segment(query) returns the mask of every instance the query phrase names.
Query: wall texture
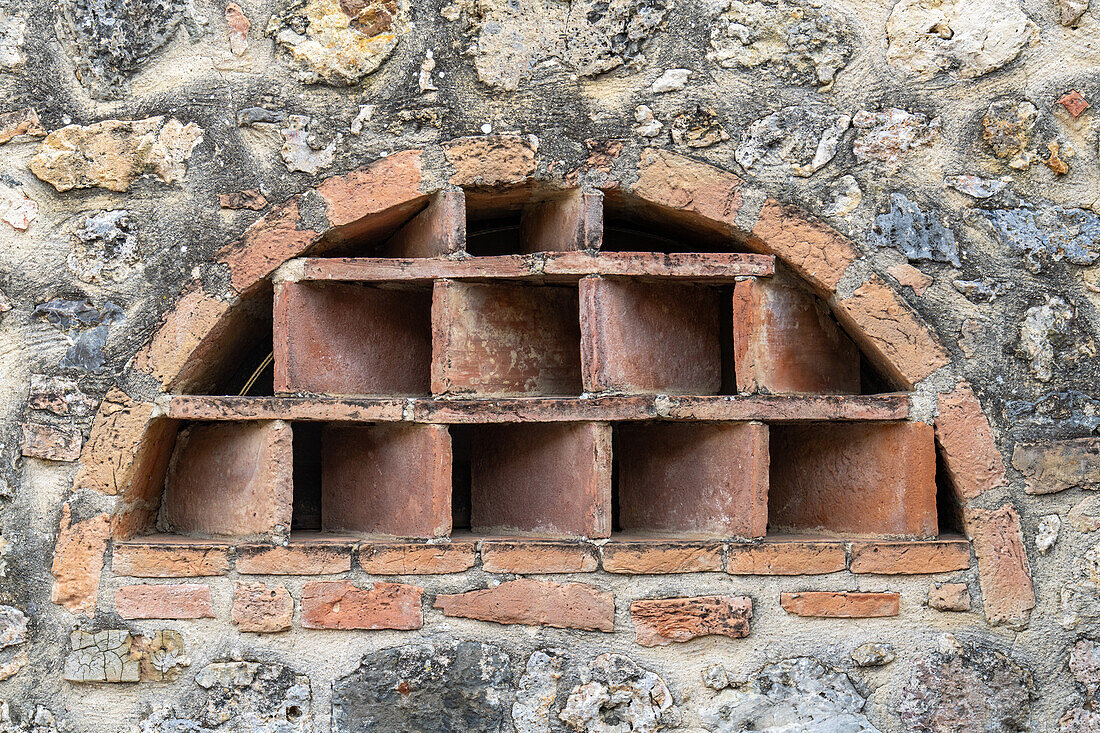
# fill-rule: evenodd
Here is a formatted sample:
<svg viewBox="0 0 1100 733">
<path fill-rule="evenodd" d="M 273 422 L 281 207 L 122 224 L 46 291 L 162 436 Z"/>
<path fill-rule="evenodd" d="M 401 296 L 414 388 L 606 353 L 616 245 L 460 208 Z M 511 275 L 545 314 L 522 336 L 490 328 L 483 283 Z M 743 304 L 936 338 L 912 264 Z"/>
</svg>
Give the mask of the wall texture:
<svg viewBox="0 0 1100 733">
<path fill-rule="evenodd" d="M 1100 487 L 1100 407 L 1095 364 L 1100 315 L 1100 152 L 1091 103 L 1100 102 L 1100 9 L 1083 0 L 898 0 L 895 4 L 798 0 L 546 0 L 219 2 L 204 0 L 23 0 L 0 10 L 0 698 L 0 731 L 479 730 L 559 731 L 1088 731 L 1100 729 L 1100 503 L 1088 490 Z M 218 254 L 294 195 L 295 215 L 277 242 L 336 221 L 318 185 L 365 166 L 376 173 L 356 195 L 379 201 L 402 186 L 410 149 L 424 162 L 424 191 L 447 184 L 635 185 L 649 149 L 668 149 L 748 182 L 745 211 L 764 208 L 766 197 L 798 207 L 850 239 L 858 255 L 828 287 L 849 299 L 875 274 L 932 327 L 948 355 L 917 387 L 966 436 L 983 436 L 987 418 L 1000 457 L 968 468 L 997 474 L 969 498 L 977 564 L 931 576 L 632 575 L 596 570 L 591 581 L 615 598 L 613 632 L 495 624 L 443 614 L 459 593 L 505 580 L 516 594 L 534 580 L 492 570 L 484 549 L 470 572 L 413 581 L 424 597 L 396 599 L 434 621 L 422 631 L 344 631 L 323 622 L 326 595 L 345 590 L 311 580 L 216 577 L 178 586 L 167 599 L 128 590 L 117 552 L 101 578 L 111 491 L 72 491 L 82 450 L 96 442 L 92 416 L 141 411 L 116 390 L 151 401 L 174 346 L 141 351 L 169 312 L 201 323 L 215 304 L 183 294 L 191 280 L 222 293 L 256 278 L 226 266 Z M 718 594 L 753 599 L 752 631 L 741 639 L 743 608 L 722 608 L 729 634 L 652 647 L 636 644 L 633 623 L 662 611 L 647 607 L 631 621 L 631 600 Z M 779 596 L 802 591 L 899 592 L 901 617 L 821 620 L 787 612 L 815 599 Z M 696 171 L 668 164 L 670 206 L 721 210 L 719 199 L 675 199 Z M 1026 572 L 977 574 L 1010 554 L 1020 537 L 1035 590 L 1032 610 Z M 324 569 L 385 594 L 360 554 L 357 570 Z M 106 486 L 117 478 L 106 461 L 97 475 Z"/>
</svg>

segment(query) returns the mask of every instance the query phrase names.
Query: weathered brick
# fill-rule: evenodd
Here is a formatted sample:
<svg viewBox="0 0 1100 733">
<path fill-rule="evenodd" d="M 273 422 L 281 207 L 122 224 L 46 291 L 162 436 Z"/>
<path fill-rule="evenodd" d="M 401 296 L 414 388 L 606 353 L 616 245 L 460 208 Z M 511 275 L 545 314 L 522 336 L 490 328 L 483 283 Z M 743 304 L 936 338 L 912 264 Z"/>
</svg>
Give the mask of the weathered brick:
<svg viewBox="0 0 1100 733">
<path fill-rule="evenodd" d="M 455 172 L 450 179 L 451 184 L 463 186 L 491 186 L 512 185 L 522 183 L 535 173 L 537 166 L 536 151 L 526 139 L 513 135 L 488 135 L 457 138 L 444 144 L 444 153 Z"/>
<path fill-rule="evenodd" d="M 928 605 L 936 610 L 961 612 L 970 611 L 971 603 L 968 586 L 964 583 L 945 583 L 941 584 L 932 584 L 929 589 L 928 598 Z"/>
<path fill-rule="evenodd" d="M 768 522 L 773 531 L 807 532 L 820 530 L 861 534 L 933 537 L 938 534 L 935 475 L 936 463 L 932 426 L 919 422 L 891 423 L 842 423 L 771 425 L 771 483 L 769 491 Z"/>
<path fill-rule="evenodd" d="M 59 531 L 52 566 L 54 578 L 51 600 L 73 613 L 82 613 L 89 616 L 94 615 L 98 587 L 111 529 L 110 517 L 105 514 L 98 514 L 80 521 L 72 521 L 70 504 L 66 503 L 62 508 Z"/>
<path fill-rule="evenodd" d="M 807 575 L 826 574 L 844 570 L 848 564 L 843 542 L 827 541 L 770 541 L 754 544 L 729 543 L 727 550 L 726 571 L 731 574 L 766 575 Z"/>
<path fill-rule="evenodd" d="M 485 572 L 501 573 L 534 574 L 592 572 L 598 568 L 599 562 L 595 547 L 586 543 L 530 540 L 516 541 L 496 541 L 484 540 L 480 551 Z"/>
<path fill-rule="evenodd" d="M 33 423 L 21 423 L 23 437 L 21 447 L 21 456 L 59 462 L 69 462 L 80 458 L 83 439 L 80 429 L 72 426 L 64 427 Z"/>
<path fill-rule="evenodd" d="M 900 574 L 925 574 L 946 572 L 967 569 L 970 564 L 970 547 L 967 540 L 954 540 L 885 542 L 856 542 L 852 543 L 850 570 L 855 573 Z"/>
<path fill-rule="evenodd" d="M 632 603 L 630 609 L 632 619 L 635 625 L 636 641 L 641 646 L 661 646 L 676 642 L 684 642 L 701 636 L 720 635 L 735 638 L 743 638 L 749 634 L 752 615 L 752 600 L 743 596 L 717 596 L 708 596 L 639 600 Z"/>
<path fill-rule="evenodd" d="M 215 546 L 181 543 L 114 543 L 111 570 L 114 575 L 119 576 L 161 578 L 215 576 L 227 574 L 230 567 L 228 546 Z"/>
<path fill-rule="evenodd" d="M 956 491 L 964 501 L 975 498 L 985 491 L 1004 485 L 1005 471 L 1002 457 L 995 445 L 991 428 L 981 406 L 968 383 L 963 381 L 950 393 L 939 396 L 939 414 L 935 423 L 936 438 L 942 451 L 945 466 Z"/>
<path fill-rule="evenodd" d="M 353 226 L 366 217 L 388 221 L 387 213 L 404 210 L 407 205 L 422 206 L 428 194 L 420 189 L 423 183 L 421 151 L 413 149 L 401 151 L 374 161 L 360 169 L 328 178 L 317 187 L 317 192 L 325 202 L 327 219 L 332 226 L 350 229 L 342 238 L 349 238 L 361 233 Z M 298 253 L 282 255 L 281 262 Z"/>
<path fill-rule="evenodd" d="M 434 607 L 443 611 L 446 616 L 469 618 L 505 624 L 522 624 L 610 632 L 614 630 L 614 600 L 612 594 L 584 583 L 568 583 L 564 584 L 526 579 L 516 579 L 491 588 L 456 594 L 444 594 L 436 597 Z"/>
<path fill-rule="evenodd" d="M 696 214 L 729 227 L 734 226 L 737 214 L 742 204 L 742 179 L 733 174 L 715 167 L 666 150 L 649 148 L 642 152 L 638 169 L 638 179 L 633 188 L 634 194 L 654 204 Z"/>
<path fill-rule="evenodd" d="M 832 293 L 847 269 L 860 256 L 847 238 L 822 221 L 808 217 L 802 210 L 770 198 L 765 201 L 758 219 L 752 230 L 752 235 L 762 241 L 766 249 L 789 264 L 797 273 L 809 281 L 813 286 L 826 293 Z"/>
<path fill-rule="evenodd" d="M 1027 494 L 1049 494 L 1076 487 L 1091 489 L 1100 488 L 1100 438 L 1090 437 L 1042 443 L 1016 444 L 1012 458 L 1012 466 L 1025 476 Z"/>
<path fill-rule="evenodd" d="M 176 531 L 219 535 L 242 536 L 288 530 L 291 524 L 292 480 L 292 438 L 290 424 L 280 421 L 249 423 L 215 423 L 195 424 L 181 431 L 173 454 L 163 498 L 162 515 L 167 524 Z"/>
<path fill-rule="evenodd" d="M 865 618 L 895 616 L 899 614 L 900 606 L 900 597 L 898 593 L 888 592 L 874 593 L 852 592 L 823 592 L 782 593 L 780 601 L 782 607 L 789 613 L 800 616 L 830 618 Z"/>
<path fill-rule="evenodd" d="M 713 542 L 640 541 L 612 541 L 601 547 L 602 563 L 605 571 L 614 573 L 643 574 L 685 573 L 711 571 L 720 571 L 722 567 L 722 543 Z"/>
<path fill-rule="evenodd" d="M 879 369 L 899 385 L 908 389 L 950 362 L 947 352 L 923 320 L 877 275 L 873 275 L 850 296 L 834 303 L 834 314 L 847 331 L 864 347 L 864 352 Z"/>
<path fill-rule="evenodd" d="M 811 294 L 768 279 L 748 279 L 736 283 L 732 299 L 734 364 L 738 392 L 793 393 L 860 393 L 860 354 L 854 344 L 832 319 L 827 307 Z"/>
<path fill-rule="evenodd" d="M 138 585 L 122 586 L 116 590 L 114 600 L 115 612 L 124 619 L 193 619 L 214 617 L 210 588 L 206 585 L 190 584 L 169 584 L 165 585 Z"/>
<path fill-rule="evenodd" d="M 234 597 L 230 620 L 243 632 L 272 633 L 290 629 L 294 610 L 294 601 L 288 590 L 283 586 L 269 587 L 261 583 L 246 583 L 236 582 L 234 586 Z"/>
<path fill-rule="evenodd" d="M 477 556 L 476 546 L 472 541 L 434 544 L 416 543 L 366 543 L 359 546 L 359 563 L 365 572 L 376 575 L 424 575 L 457 573 L 466 571 L 475 564 Z"/>
<path fill-rule="evenodd" d="M 301 623 L 304 628 L 325 629 L 387 629 L 408 630 L 421 628 L 423 624 L 421 604 L 422 587 L 390 583 L 374 583 L 365 588 L 359 588 L 345 580 L 333 581 L 318 581 L 306 583 L 303 588 L 301 602 Z"/>
<path fill-rule="evenodd" d="M 262 575 L 316 575 L 342 573 L 351 570 L 351 545 L 331 544 L 317 544 L 291 544 L 287 546 L 247 545 L 238 546 L 236 550 L 236 568 L 239 573 Z"/>
<path fill-rule="evenodd" d="M 979 578 L 986 618 L 993 626 L 1001 623 L 1017 626 L 1025 625 L 1035 604 L 1035 595 L 1019 523 L 1019 518 L 1014 506 L 1006 504 L 994 509 L 969 508 L 966 512 L 967 530 L 971 537 L 978 566 Z"/>
<path fill-rule="evenodd" d="M 222 249 L 218 254 L 218 261 L 229 268 L 231 285 L 239 292 L 244 292 L 272 272 L 285 261 L 304 253 L 323 233 L 301 226 L 300 197 L 294 197 L 277 206 L 247 229 L 239 240 Z"/>
</svg>

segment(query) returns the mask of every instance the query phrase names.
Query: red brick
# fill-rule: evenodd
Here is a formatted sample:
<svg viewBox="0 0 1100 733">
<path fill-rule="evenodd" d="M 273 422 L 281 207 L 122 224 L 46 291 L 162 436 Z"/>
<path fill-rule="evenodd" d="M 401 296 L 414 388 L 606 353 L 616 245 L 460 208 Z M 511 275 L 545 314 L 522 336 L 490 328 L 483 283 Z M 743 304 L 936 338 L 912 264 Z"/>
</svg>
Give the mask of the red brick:
<svg viewBox="0 0 1100 733">
<path fill-rule="evenodd" d="M 449 535 L 451 528 L 451 441 L 446 427 L 435 425 L 390 425 L 363 426 L 327 425 L 322 433 L 322 526 L 327 530 L 343 530 L 406 537 L 433 537 Z"/>
<path fill-rule="evenodd" d="M 468 570 L 476 563 L 477 553 L 476 546 L 472 541 L 434 544 L 416 543 L 376 543 L 362 544 L 359 549 L 359 563 L 365 572 L 376 575 L 425 575 L 459 573 Z"/>
<path fill-rule="evenodd" d="M 421 628 L 423 624 L 421 604 L 422 587 L 390 583 L 374 583 L 366 588 L 358 588 L 347 580 L 310 582 L 303 586 L 301 604 L 301 623 L 304 628 L 323 629 L 386 629 L 409 630 Z"/>
<path fill-rule="evenodd" d="M 852 544 L 850 569 L 854 573 L 896 574 L 922 574 L 939 573 L 967 569 L 970 564 L 970 547 L 968 541 L 959 540 L 885 542 L 856 542 Z"/>
<path fill-rule="evenodd" d="M 717 542 L 651 541 L 614 541 L 601 546 L 602 565 L 605 571 L 615 573 L 642 574 L 689 573 L 722 570 L 722 544 Z"/>
<path fill-rule="evenodd" d="M 845 330 L 861 343 L 868 358 L 886 375 L 903 388 L 908 389 L 950 362 L 948 354 L 925 322 L 878 276 L 873 276 L 850 296 L 835 303 L 833 312 Z"/>
<path fill-rule="evenodd" d="M 431 298 L 426 292 L 372 287 L 357 283 L 284 282 L 277 285 L 274 318 L 275 392 L 305 392 L 341 394 L 427 395 L 429 388 L 429 369 L 431 357 Z"/>
<path fill-rule="evenodd" d="M 741 190 L 743 181 L 736 175 L 707 164 L 662 149 L 650 148 L 643 151 L 638 170 L 638 179 L 633 188 L 633 194 L 652 203 L 694 214 L 730 227 L 734 226 L 737 214 L 741 206 L 743 197 Z"/>
<path fill-rule="evenodd" d="M 531 540 L 515 541 L 496 541 L 484 540 L 480 549 L 484 571 L 494 573 L 537 574 L 591 572 L 598 568 L 599 562 L 596 550 L 592 545 L 581 543 Z"/>
<path fill-rule="evenodd" d="M 843 533 L 932 537 L 938 534 L 935 475 L 936 465 L 932 427 L 920 422 L 893 423 L 835 423 L 771 426 L 771 481 L 769 503 L 769 527 L 774 531 L 825 531 Z"/>
<path fill-rule="evenodd" d="M 850 240 L 822 221 L 808 217 L 806 213 L 796 207 L 784 204 L 770 198 L 765 201 L 757 221 L 752 230 L 752 235 L 762 241 L 766 251 L 773 253 L 791 266 L 795 272 L 810 282 L 815 288 L 827 293 L 833 292 L 846 270 L 859 256 Z"/>
<path fill-rule="evenodd" d="M 323 233 L 301 225 L 300 198 L 295 197 L 276 207 L 249 227 L 238 241 L 222 249 L 218 254 L 218 262 L 224 264 L 229 268 L 231 284 L 237 292 L 244 292 L 271 273 L 284 262 L 305 252 Z"/>
<path fill-rule="evenodd" d="M 455 171 L 449 182 L 460 186 L 481 186 L 485 187 L 520 184 L 535 173 L 537 165 L 536 151 L 527 140 L 515 135 L 489 135 L 458 138 L 444 143 L 444 154 Z"/>
<path fill-rule="evenodd" d="M 1004 624 L 1019 626 L 1025 625 L 1035 604 L 1035 595 L 1019 523 L 1019 517 L 1013 505 L 1005 504 L 995 509 L 967 508 L 966 522 L 978 564 L 979 580 L 986 618 L 993 625 Z"/>
<path fill-rule="evenodd" d="M 525 210 L 521 219 L 520 236 L 520 250 L 529 253 L 554 251 L 599 250 L 603 235 L 603 196 L 599 191 L 587 192 L 577 189 L 571 189 L 553 197 L 539 202 Z"/>
<path fill-rule="evenodd" d="M 443 280 L 435 283 L 432 313 L 433 353 L 431 369 L 431 389 L 434 394 L 458 394 L 469 393 L 487 396 L 550 394 L 576 395 L 581 393 L 580 336 L 577 294 L 573 288 L 548 286 L 469 283 Z"/>
<path fill-rule="evenodd" d="M 80 457 L 83 438 L 80 429 L 70 426 L 61 428 L 49 425 L 32 423 L 21 423 L 23 436 L 21 454 L 26 457 L 63 462 L 74 461 Z"/>
<path fill-rule="evenodd" d="M 768 541 L 757 544 L 730 544 L 727 549 L 726 571 L 731 574 L 764 575 L 812 575 L 833 573 L 847 569 L 847 559 L 844 544 L 840 542 L 804 541 Z"/>
<path fill-rule="evenodd" d="M 858 349 L 836 324 L 827 307 L 811 294 L 768 279 L 751 279 L 738 282 L 734 287 L 733 312 L 734 369 L 738 392 L 795 393 L 860 393 L 860 355 Z"/>
<path fill-rule="evenodd" d="M 294 610 L 294 602 L 288 590 L 282 585 L 272 588 L 260 583 L 246 583 L 236 582 L 234 586 L 234 597 L 231 618 L 232 622 L 243 632 L 272 633 L 290 629 Z"/>
<path fill-rule="evenodd" d="M 928 605 L 936 610 L 945 611 L 965 612 L 970 610 L 971 604 L 968 586 L 964 583 L 944 583 L 939 585 L 933 584 L 929 587 Z"/>
<path fill-rule="evenodd" d="M 115 612 L 124 619 L 193 619 L 214 617 L 210 589 L 207 585 L 185 584 L 172 585 L 137 585 L 123 586 L 117 589 L 115 595 Z"/>
<path fill-rule="evenodd" d="M 532 423 L 526 424 L 478 426 L 472 434 L 471 489 L 471 527 L 474 532 L 497 535 L 523 533 L 594 537 L 609 537 L 611 529 L 611 429 L 606 423 Z"/>
<path fill-rule="evenodd" d="M 1100 485 L 1100 438 L 1090 437 L 1035 444 L 1017 443 L 1012 458 L 1012 466 L 1025 477 L 1027 494 L 1049 494 L 1073 488 L 1097 489 Z"/>
<path fill-rule="evenodd" d="M 518 578 L 488 589 L 456 594 L 443 594 L 436 597 L 434 607 L 443 611 L 446 616 L 469 618 L 505 624 L 522 624 L 610 632 L 614 630 L 614 600 L 612 594 L 583 583 L 570 583 L 562 584 Z"/>
<path fill-rule="evenodd" d="M 387 220 L 396 212 L 404 212 L 407 206 L 422 206 L 427 196 L 423 191 L 421 150 L 402 151 L 375 160 L 361 169 L 328 178 L 317 187 L 317 192 L 325 202 L 327 219 L 332 226 L 342 229 L 341 239 L 363 236 L 363 220 Z M 285 256 L 282 261 L 298 253 Z"/>
<path fill-rule="evenodd" d="M 599 277 L 585 277 L 580 280 L 580 300 L 581 350 L 585 391 L 607 391 L 697 394 L 716 394 L 722 386 L 722 360 L 720 339 L 718 291 L 700 285 L 610 279 Z"/>
<path fill-rule="evenodd" d="M 639 645 L 649 647 L 666 645 L 675 642 L 685 642 L 702 636 L 719 635 L 735 638 L 743 638 L 749 634 L 752 615 L 752 600 L 743 596 L 702 596 L 645 600 L 632 602 L 630 609 L 636 632 L 636 641 Z"/>
<path fill-rule="evenodd" d="M 669 531 L 721 536 L 762 537 L 767 529 L 768 476 L 768 427 L 761 423 L 653 423 L 620 425 L 615 449 L 619 462 L 619 521 L 623 531 Z"/>
<path fill-rule="evenodd" d="M 70 503 L 65 503 L 62 508 L 59 530 L 52 565 L 52 573 L 55 578 L 52 589 L 51 600 L 74 614 L 82 613 L 90 617 L 94 614 L 100 578 L 111 530 L 111 520 L 107 514 L 97 514 L 83 520 L 72 521 Z"/>
<path fill-rule="evenodd" d="M 263 575 L 316 575 L 342 573 L 351 570 L 351 545 L 298 545 L 292 544 L 287 546 L 253 545 L 237 546 L 235 567 L 239 573 Z"/>
<path fill-rule="evenodd" d="M 802 592 L 800 593 L 782 593 L 780 601 L 782 607 L 791 614 L 810 617 L 837 618 L 866 618 L 896 616 L 900 611 L 900 597 L 898 593 L 889 592 L 875 593 L 851 592 Z"/>
<path fill-rule="evenodd" d="M 1078 90 L 1074 89 L 1061 96 L 1058 101 L 1074 119 L 1078 118 L 1083 112 L 1090 108 L 1089 104 Z"/>
<path fill-rule="evenodd" d="M 441 191 L 435 194 L 424 209 L 386 241 L 378 254 L 382 257 L 409 258 L 443 256 L 464 251 L 466 235 L 466 209 L 464 192 L 460 188 Z"/>
<path fill-rule="evenodd" d="M 290 425 L 280 421 L 250 423 L 220 423 L 194 424 L 180 432 L 170 468 L 164 495 L 162 514 L 168 525 L 177 532 L 235 536 L 244 536 L 290 530 L 292 507 L 292 438 Z"/>
<path fill-rule="evenodd" d="M 112 573 L 117 576 L 162 578 L 214 576 L 227 574 L 230 567 L 228 546 L 215 547 L 181 543 L 158 543 L 114 543 L 112 554 Z"/>
<path fill-rule="evenodd" d="M 980 405 L 969 384 L 963 380 L 952 392 L 939 396 L 939 415 L 935 423 L 936 438 L 942 451 L 945 466 L 956 491 L 964 502 L 974 498 L 986 491 L 1003 485 L 1005 481 L 1005 471 L 1002 457 L 995 445 L 991 427 Z"/>
</svg>

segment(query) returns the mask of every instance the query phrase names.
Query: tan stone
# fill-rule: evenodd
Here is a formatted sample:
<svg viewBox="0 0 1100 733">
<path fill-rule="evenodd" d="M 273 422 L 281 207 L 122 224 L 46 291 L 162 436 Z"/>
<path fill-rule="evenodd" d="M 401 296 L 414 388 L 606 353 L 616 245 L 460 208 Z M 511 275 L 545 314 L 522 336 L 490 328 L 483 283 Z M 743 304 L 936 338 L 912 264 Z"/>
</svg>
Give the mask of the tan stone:
<svg viewBox="0 0 1100 733">
<path fill-rule="evenodd" d="M 21 454 L 26 457 L 62 462 L 74 461 L 81 456 L 82 435 L 79 429 L 71 426 L 62 428 L 49 425 L 33 423 L 21 423 L 23 437 Z"/>
<path fill-rule="evenodd" d="M 194 584 L 174 584 L 152 585 L 124 585 L 115 591 L 115 612 L 124 619 L 193 619 L 214 617 L 210 590 L 209 586 Z"/>
<path fill-rule="evenodd" d="M 860 256 L 849 240 L 824 222 L 810 218 L 800 209 L 769 198 L 764 204 L 757 222 L 752 228 L 752 235 L 762 241 L 765 249 L 788 263 L 795 271 L 823 293 L 832 293 L 846 270 Z"/>
<path fill-rule="evenodd" d="M 1004 624 L 1015 626 L 1025 626 L 1035 605 L 1035 595 L 1016 509 L 1008 503 L 995 509 L 969 508 L 966 512 L 967 530 L 971 537 L 978 565 L 979 579 L 986 619 L 993 625 Z"/>
<path fill-rule="evenodd" d="M 323 629 L 389 629 L 408 630 L 422 628 L 423 619 L 420 601 L 423 589 L 417 586 L 389 583 L 375 583 L 366 588 L 358 588 L 347 580 L 334 581 L 319 581 L 306 583 L 302 590 L 301 607 L 301 625 L 306 628 Z"/>
<path fill-rule="evenodd" d="M 164 629 L 158 631 L 151 637 L 138 636 L 133 638 L 131 651 L 140 655 L 140 681 L 160 681 L 169 682 L 178 679 L 182 674 L 185 667 L 190 666 L 190 659 L 184 655 L 185 646 L 182 635 L 177 631 Z"/>
<path fill-rule="evenodd" d="M 374 543 L 361 545 L 359 549 L 359 563 L 365 572 L 377 575 L 423 575 L 456 573 L 466 571 L 475 564 L 477 555 L 476 544 L 469 542 L 435 544 L 415 543 Z"/>
<path fill-rule="evenodd" d="M 1069 488 L 1100 489 L 1100 438 L 1089 437 L 1044 443 L 1016 444 L 1012 458 L 1012 465 L 1026 477 L 1026 492 L 1032 494 L 1045 494 L 1058 492 Z"/>
<path fill-rule="evenodd" d="M 82 613 L 90 617 L 94 614 L 99 582 L 111 529 L 110 517 L 105 514 L 97 514 L 87 519 L 73 522 L 70 505 L 66 503 L 62 508 L 60 526 L 52 566 L 54 578 L 51 600 L 73 613 Z"/>
<path fill-rule="evenodd" d="M 239 545 L 236 550 L 236 568 L 238 573 L 264 575 L 316 575 L 342 573 L 351 570 L 351 547 L 347 545 L 326 545 L 322 544 L 308 545 L 293 544 L 286 546 L 256 545 Z"/>
<path fill-rule="evenodd" d="M 444 144 L 444 153 L 455 172 L 450 179 L 450 183 L 462 186 L 482 186 L 489 187 L 522 183 L 535 173 L 537 166 L 536 150 L 527 139 L 512 135 L 488 135 L 458 138 Z"/>
<path fill-rule="evenodd" d="M 267 206 L 268 202 L 267 198 L 261 193 L 259 189 L 248 189 L 219 195 L 219 205 L 221 208 L 234 210 L 252 210 L 259 211 L 263 209 Z"/>
<path fill-rule="evenodd" d="M 950 362 L 948 354 L 930 329 L 908 305 L 877 275 L 874 275 L 850 296 L 835 302 L 834 314 L 851 335 L 864 346 L 865 352 L 877 366 L 900 385 L 908 389 Z"/>
<path fill-rule="evenodd" d="M 562 584 L 518 578 L 487 589 L 455 594 L 443 594 L 436 597 L 434 607 L 443 611 L 446 616 L 469 618 L 505 624 L 522 624 L 610 632 L 614 630 L 614 600 L 612 594 L 585 583 L 570 583 Z"/>
<path fill-rule="evenodd" d="M 969 384 L 963 380 L 952 392 L 939 397 L 939 415 L 935 424 L 936 439 L 942 451 L 947 471 L 956 490 L 964 501 L 975 498 L 987 490 L 1003 485 L 1005 480 L 1003 459 L 994 442 L 991 426 Z"/>
<path fill-rule="evenodd" d="M 47 134 L 46 130 L 42 127 L 36 110 L 30 107 L 26 107 L 9 112 L 0 113 L 0 144 L 7 143 L 15 137 L 22 135 L 37 137 L 42 137 Z"/>
<path fill-rule="evenodd" d="M 677 542 L 643 541 L 638 542 L 621 541 L 609 543 L 601 547 L 602 563 L 605 571 L 615 573 L 642 574 L 678 573 L 717 571 L 722 570 L 722 544 L 714 542 Z"/>
<path fill-rule="evenodd" d="M 744 596 L 702 596 L 693 597 L 641 600 L 633 602 L 630 607 L 631 617 L 635 624 L 636 642 L 643 647 L 661 646 L 676 642 L 684 642 L 701 636 L 721 635 L 733 638 L 743 638 L 749 634 L 752 615 L 752 600 Z"/>
<path fill-rule="evenodd" d="M 970 547 L 966 540 L 935 541 L 865 542 L 853 542 L 851 550 L 851 573 L 902 574 L 929 574 L 967 569 L 970 564 Z"/>
<path fill-rule="evenodd" d="M 29 167 L 38 178 L 51 184 L 59 191 L 81 188 L 99 187 L 119 192 L 128 190 L 134 181 L 144 175 L 151 175 L 166 183 L 178 182 L 185 176 L 185 162 L 202 139 L 203 130 L 194 123 L 184 124 L 177 120 L 158 116 L 134 121 L 107 120 L 86 126 L 70 125 L 50 133 L 40 145 Z"/>
<path fill-rule="evenodd" d="M 929 589 L 928 598 L 928 605 L 936 610 L 961 612 L 970 611 L 971 603 L 968 586 L 964 583 L 945 583 L 941 584 L 932 584 Z"/>
<path fill-rule="evenodd" d="M 113 546 L 111 571 L 115 576 L 163 578 L 215 576 L 228 574 L 229 569 L 228 546 L 216 547 L 160 543 L 148 544 L 131 544 L 117 543 Z"/>
<path fill-rule="evenodd" d="M 775 541 L 756 544 L 730 544 L 727 549 L 726 571 L 731 574 L 768 575 L 811 575 L 832 573 L 846 569 L 847 559 L 843 542 Z"/>
<path fill-rule="evenodd" d="M 486 541 L 482 543 L 481 553 L 483 568 L 486 572 L 526 574 L 592 572 L 598 568 L 599 562 L 596 550 L 593 546 L 584 543 L 529 540 L 517 541 Z"/>
<path fill-rule="evenodd" d="M 243 632 L 272 633 L 290 629 L 294 607 L 294 602 L 288 590 L 282 585 L 272 588 L 260 583 L 243 583 L 239 582 L 234 584 L 234 597 L 231 618 L 232 622 Z"/>
<path fill-rule="evenodd" d="M 900 598 L 899 594 L 890 592 L 874 593 L 850 592 L 803 592 L 799 593 L 781 593 L 780 605 L 789 613 L 800 616 L 830 618 L 865 618 L 895 616 L 899 614 Z"/>
</svg>

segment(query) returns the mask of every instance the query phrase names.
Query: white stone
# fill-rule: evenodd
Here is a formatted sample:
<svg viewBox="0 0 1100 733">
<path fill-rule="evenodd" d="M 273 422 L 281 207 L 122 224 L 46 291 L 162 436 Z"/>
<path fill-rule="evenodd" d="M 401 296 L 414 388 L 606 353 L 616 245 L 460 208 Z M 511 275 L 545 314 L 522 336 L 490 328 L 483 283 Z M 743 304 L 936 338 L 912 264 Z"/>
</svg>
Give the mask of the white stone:
<svg viewBox="0 0 1100 733">
<path fill-rule="evenodd" d="M 658 94 L 676 91 L 680 91 L 684 89 L 692 73 L 691 69 L 678 68 L 666 70 L 658 79 L 656 79 L 651 87 L 651 91 Z"/>
<path fill-rule="evenodd" d="M 1036 548 L 1041 554 L 1046 554 L 1053 546 L 1058 538 L 1062 522 L 1060 517 L 1056 514 L 1042 516 L 1038 523 L 1034 540 Z"/>
</svg>

